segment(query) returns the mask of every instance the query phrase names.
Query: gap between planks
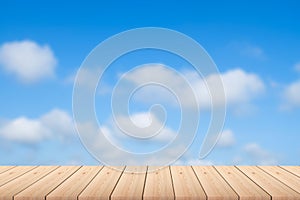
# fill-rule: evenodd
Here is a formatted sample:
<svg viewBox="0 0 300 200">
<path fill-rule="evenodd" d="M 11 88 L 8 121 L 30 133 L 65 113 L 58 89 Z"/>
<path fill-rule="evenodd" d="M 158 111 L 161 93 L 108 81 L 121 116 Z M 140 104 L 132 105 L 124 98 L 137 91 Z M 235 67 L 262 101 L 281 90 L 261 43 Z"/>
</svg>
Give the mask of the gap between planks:
<svg viewBox="0 0 300 200">
<path fill-rule="evenodd" d="M 153 171 L 157 167 L 149 166 L 121 166 L 119 167 L 95 166 L 18 166 L 4 166 L 0 168 L 0 200 L 12 199 L 19 200 L 45 200 L 94 200 L 111 199 L 115 200 L 136 199 L 144 199 L 148 200 L 161 199 L 212 199 L 216 200 L 221 199 L 276 199 L 300 199 L 300 179 L 299 174 L 300 170 L 300 166 L 187 166 L 171 166 L 163 167 L 159 170 Z"/>
</svg>

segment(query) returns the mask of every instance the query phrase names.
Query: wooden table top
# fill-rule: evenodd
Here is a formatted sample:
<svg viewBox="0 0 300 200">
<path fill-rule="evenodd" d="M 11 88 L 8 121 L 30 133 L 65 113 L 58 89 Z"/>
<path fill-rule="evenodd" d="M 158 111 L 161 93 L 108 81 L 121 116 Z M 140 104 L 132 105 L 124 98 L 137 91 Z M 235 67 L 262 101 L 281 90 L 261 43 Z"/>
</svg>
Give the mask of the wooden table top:
<svg viewBox="0 0 300 200">
<path fill-rule="evenodd" d="M 287 199 L 300 199 L 300 166 L 171 166 L 165 167 L 159 170 L 155 170 L 150 166 L 122 166 L 113 168 L 105 166 L 0 166 L 0 200 L 49 200 L 91 200 L 114 199 L 118 200 L 127 199 L 133 200 L 138 199 L 198 199 L 229 200 L 248 199 L 270 199 L 274 200 L 278 199 L 282 200 Z"/>
</svg>

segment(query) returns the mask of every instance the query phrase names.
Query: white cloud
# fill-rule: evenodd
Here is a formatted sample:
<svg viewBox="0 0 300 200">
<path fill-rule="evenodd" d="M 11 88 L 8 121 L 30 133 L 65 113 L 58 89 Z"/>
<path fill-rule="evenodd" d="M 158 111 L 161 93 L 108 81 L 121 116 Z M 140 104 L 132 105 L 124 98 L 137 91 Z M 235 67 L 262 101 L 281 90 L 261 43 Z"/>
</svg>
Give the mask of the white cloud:
<svg viewBox="0 0 300 200">
<path fill-rule="evenodd" d="M 48 127 L 53 131 L 51 132 L 56 132 L 65 135 L 69 135 L 73 133 L 74 131 L 73 122 L 71 116 L 66 112 L 62 110 L 58 109 L 54 109 L 52 110 L 41 117 L 40 120 L 46 127 Z"/>
<path fill-rule="evenodd" d="M 54 74 L 54 72 L 57 61 L 52 51 L 48 45 L 40 45 L 33 41 L 27 40 L 22 41 L 8 42 L 0 46 L 0 63 L 5 71 L 14 75 L 20 80 L 24 82 L 29 83 L 35 82 L 44 78 L 52 77 Z"/>
<path fill-rule="evenodd" d="M 283 95 L 285 101 L 283 106 L 282 104 L 282 107 L 284 109 L 289 109 L 295 107 L 300 107 L 300 80 L 293 83 L 292 83 L 285 88 Z"/>
<path fill-rule="evenodd" d="M 21 142 L 30 143 L 34 143 L 44 139 L 49 136 L 50 132 L 48 128 L 43 125 L 39 120 L 34 120 L 23 117 L 21 117 L 10 121 L 2 127 L 0 129 L 0 135 L 6 139 Z"/>
<path fill-rule="evenodd" d="M 20 117 L 15 119 L 9 120 L 2 124 L 0 128 L 0 136 L 5 139 L 22 143 L 36 143 L 49 138 L 54 137 L 64 138 L 70 136 L 73 132 L 74 134 L 72 119 L 66 112 L 58 109 L 55 109 L 47 113 L 39 118 L 34 119 L 30 119 L 26 117 Z"/>
<path fill-rule="evenodd" d="M 224 130 L 221 135 L 217 143 L 217 146 L 222 147 L 230 147 L 234 145 L 235 143 L 235 138 L 233 132 L 230 130 Z"/>
<path fill-rule="evenodd" d="M 253 159 L 253 161 L 259 165 L 273 165 L 277 164 L 278 161 L 277 160 L 272 154 L 264 149 L 256 143 L 248 143 L 244 148 L 245 152 Z"/>
<path fill-rule="evenodd" d="M 294 69 L 298 72 L 300 72 L 300 62 L 299 62 L 294 65 Z"/>
<path fill-rule="evenodd" d="M 247 104 L 263 92 L 265 88 L 263 81 L 255 74 L 246 72 L 241 69 L 234 69 L 221 74 L 220 74 L 223 84 L 226 97 L 226 101 L 227 105 Z M 163 83 L 171 88 L 176 88 L 175 91 L 180 91 L 181 95 L 185 97 L 182 103 L 183 106 L 193 106 L 191 99 L 193 99 L 188 92 L 188 85 L 184 84 L 176 74 L 168 70 L 161 64 L 151 66 L 144 67 L 137 69 L 126 76 L 128 80 L 138 85 L 149 79 L 149 76 L 155 74 L 154 81 Z M 205 81 L 199 77 L 198 73 L 194 71 L 184 71 L 182 74 L 189 82 L 195 93 L 199 106 L 203 108 L 209 108 L 211 105 L 211 96 L 206 85 L 215 90 L 218 91 L 216 83 L 219 75 L 215 74 L 212 74 L 205 78 Z M 177 104 L 176 99 L 166 91 L 166 89 L 156 85 L 154 86 L 148 86 L 141 89 L 136 95 L 136 100 L 148 102 L 154 99 L 170 104 Z M 216 99 L 213 100 L 219 105 L 224 105 L 224 98 L 217 95 L 220 93 L 216 92 Z"/>
<path fill-rule="evenodd" d="M 116 126 L 112 121 L 100 127 L 102 132 L 105 136 L 113 141 L 119 140 L 120 138 L 124 139 L 125 135 L 124 131 L 136 137 L 143 138 L 152 137 L 156 132 L 159 133 L 152 138 L 154 142 L 157 141 L 157 142 L 164 141 L 169 141 L 176 136 L 175 132 L 162 124 L 156 116 L 151 113 L 147 112 L 138 112 L 140 113 L 135 113 L 129 116 L 116 116 L 116 120 L 118 121 L 119 127 Z M 140 128 L 146 128 L 142 131 L 140 131 Z"/>
</svg>

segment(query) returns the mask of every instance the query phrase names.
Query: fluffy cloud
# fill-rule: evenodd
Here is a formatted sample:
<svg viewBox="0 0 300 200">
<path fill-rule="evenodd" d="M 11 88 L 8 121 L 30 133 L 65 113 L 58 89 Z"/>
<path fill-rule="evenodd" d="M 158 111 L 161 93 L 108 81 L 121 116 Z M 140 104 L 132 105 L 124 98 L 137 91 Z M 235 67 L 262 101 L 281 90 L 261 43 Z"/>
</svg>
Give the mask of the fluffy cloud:
<svg viewBox="0 0 300 200">
<path fill-rule="evenodd" d="M 145 138 L 149 137 L 157 131 L 159 131 L 158 134 L 153 137 L 152 138 L 154 142 L 169 141 L 173 139 L 177 135 L 174 131 L 167 127 L 158 120 L 156 116 L 151 113 L 147 112 L 138 112 L 140 113 L 135 113 L 130 116 L 116 116 L 116 119 L 121 127 L 117 127 L 112 121 L 100 127 L 102 132 L 109 138 L 113 141 L 119 140 L 120 139 L 124 140 L 125 134 L 121 131 L 124 131 L 136 137 Z M 136 129 L 136 127 L 145 128 L 143 132 L 139 131 L 141 129 Z"/>
<path fill-rule="evenodd" d="M 221 135 L 218 141 L 217 146 L 222 147 L 230 147 L 234 145 L 235 143 L 235 138 L 233 132 L 230 130 L 224 130 Z"/>
<path fill-rule="evenodd" d="M 34 120 L 23 117 L 21 117 L 13 120 L 4 125 L 0 130 L 0 135 L 6 139 L 20 142 L 31 143 L 37 142 L 49 136 L 50 132 L 48 128 L 43 125 L 39 120 Z"/>
<path fill-rule="evenodd" d="M 285 109 L 289 109 L 295 107 L 300 107 L 300 80 L 299 80 L 287 86 L 284 91 L 283 95 L 285 102 L 283 106 L 281 106 Z"/>
<path fill-rule="evenodd" d="M 69 136 L 74 132 L 73 126 L 72 119 L 66 112 L 58 109 L 55 109 L 47 113 L 39 118 L 35 119 L 30 119 L 25 117 L 21 117 L 14 119 L 8 121 L 2 124 L 0 128 L 0 136 L 8 140 L 15 141 L 22 143 L 36 143 L 41 141 L 45 139 L 57 136 L 57 137 L 61 138 Z"/>
<path fill-rule="evenodd" d="M 49 46 L 45 45 L 39 45 L 33 41 L 27 40 L 22 41 L 8 42 L 0 46 L 0 63 L 5 71 L 14 75 L 20 80 L 24 82 L 29 83 L 35 82 L 44 78 L 50 77 L 54 75 L 55 66 L 57 62 L 52 51 Z"/>
<path fill-rule="evenodd" d="M 253 159 L 253 161 L 259 165 L 273 165 L 277 164 L 277 161 L 275 157 L 269 152 L 264 149 L 256 143 L 248 143 L 244 148 L 245 152 Z"/>
<path fill-rule="evenodd" d="M 265 88 L 263 81 L 255 74 L 246 72 L 241 69 L 235 69 L 226 72 L 219 75 L 215 74 L 211 74 L 203 80 L 199 76 L 197 72 L 193 71 L 184 71 L 182 74 L 188 81 L 195 92 L 198 104 L 203 108 L 210 108 L 211 104 L 211 97 L 208 88 L 212 88 L 217 91 L 221 88 L 217 88 L 216 81 L 220 76 L 223 81 L 225 96 L 226 94 L 226 101 L 227 105 L 234 105 L 248 103 L 262 93 Z M 126 76 L 127 79 L 137 85 L 141 84 L 145 79 L 147 80 L 151 74 L 155 74 L 155 81 L 165 83 L 165 86 L 170 86 L 170 88 L 176 88 L 176 91 L 181 91 L 185 97 L 182 103 L 183 106 L 193 106 L 190 95 L 185 93 L 188 89 L 186 84 L 183 84 L 175 73 L 169 71 L 162 65 L 159 64 L 140 68 L 130 73 L 132 74 Z M 158 88 L 158 86 L 148 86 L 141 89 L 136 95 L 136 100 L 145 101 L 150 101 L 158 98 L 162 101 L 171 104 L 176 104 L 176 98 L 168 93 L 165 88 Z M 219 105 L 224 105 L 224 99 L 220 96 L 216 96 L 215 102 Z M 153 98 L 154 95 L 157 98 Z"/>
</svg>

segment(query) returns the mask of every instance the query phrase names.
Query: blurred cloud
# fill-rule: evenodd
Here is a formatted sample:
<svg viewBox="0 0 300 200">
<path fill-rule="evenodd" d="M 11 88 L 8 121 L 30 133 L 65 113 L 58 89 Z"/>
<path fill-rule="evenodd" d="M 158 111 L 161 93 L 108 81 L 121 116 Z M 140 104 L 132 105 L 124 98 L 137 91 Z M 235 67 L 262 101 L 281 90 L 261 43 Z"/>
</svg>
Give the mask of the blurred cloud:
<svg viewBox="0 0 300 200">
<path fill-rule="evenodd" d="M 300 107 L 300 80 L 297 81 L 292 83 L 286 86 L 283 92 L 283 94 L 284 102 L 282 106 L 281 104 L 281 108 L 284 110 L 288 110 L 292 108 L 299 107 Z"/>
<path fill-rule="evenodd" d="M 250 157 L 254 162 L 255 163 L 259 165 L 276 165 L 278 162 L 274 155 L 273 155 L 269 152 L 261 147 L 259 144 L 255 143 L 250 143 L 245 145 L 244 150 L 249 157 L 250 155 Z"/>
<path fill-rule="evenodd" d="M 21 143 L 25 143 L 34 144 L 53 137 L 61 138 L 65 138 L 71 136 L 74 132 L 72 120 L 71 116 L 67 112 L 58 109 L 54 109 L 40 117 L 41 118 L 32 119 L 25 117 L 20 117 L 13 119 L 7 120 L 0 125 L 0 137 L 1 137 L 10 141 L 13 141 Z"/>
<path fill-rule="evenodd" d="M 225 100 L 219 94 L 218 90 L 222 89 L 216 85 L 217 80 L 220 76 L 223 81 L 224 90 L 225 92 L 227 105 L 235 106 L 241 104 L 249 103 L 253 99 L 263 93 L 265 89 L 264 83 L 259 76 L 253 73 L 248 73 L 240 69 L 233 69 L 219 75 L 217 74 L 212 74 L 202 80 L 196 71 L 184 71 L 182 74 L 189 82 L 197 98 L 197 102 L 201 108 L 211 108 L 211 96 L 208 88 L 212 89 L 217 92 L 214 101 L 218 105 L 225 105 Z M 186 84 L 185 85 L 180 82 L 177 75 L 167 70 L 162 64 L 158 64 L 156 65 L 139 68 L 127 75 L 126 78 L 137 85 L 141 84 L 151 74 L 156 74 L 155 80 L 159 82 L 161 81 L 166 82 L 166 86 L 170 86 L 172 88 L 177 88 L 176 90 L 181 92 L 185 97 L 181 105 L 189 107 L 193 106 L 190 95 L 184 93 L 188 90 Z M 150 87 L 145 87 L 135 95 L 136 100 L 147 102 L 153 99 L 157 100 L 157 98 L 153 98 L 153 96 L 157 97 L 162 101 L 171 104 L 177 104 L 176 99 L 167 92 L 165 88 L 158 89 L 157 86 Z"/>
<path fill-rule="evenodd" d="M 267 57 L 265 52 L 263 48 L 258 45 L 243 41 L 234 41 L 236 42 L 231 42 L 228 46 L 228 50 L 230 51 L 234 51 L 234 53 L 236 53 L 244 57 L 246 57 L 258 60 L 265 60 Z"/>
<path fill-rule="evenodd" d="M 300 62 L 299 62 L 294 65 L 294 69 L 298 72 L 300 72 Z"/>
<path fill-rule="evenodd" d="M 15 76 L 23 82 L 27 83 L 31 83 L 36 82 L 42 79 L 47 78 L 54 76 L 55 67 L 57 63 L 57 61 L 51 48 L 47 45 L 40 45 L 33 41 L 29 40 L 19 41 L 9 42 L 5 43 L 0 46 L 0 64 L 5 71 Z"/>
<path fill-rule="evenodd" d="M 126 131 L 132 135 L 143 138 L 152 135 L 154 131 L 152 130 L 159 130 L 158 134 L 152 137 L 151 138 L 153 142 L 171 141 L 177 134 L 170 128 L 166 126 L 153 114 L 149 112 L 137 112 L 139 113 L 134 113 L 129 116 L 116 116 L 117 120 L 120 126 L 119 128 L 112 120 L 105 124 L 100 127 L 101 130 L 110 140 L 115 141 L 119 140 L 123 141 L 128 136 L 121 130 Z M 137 132 L 136 127 L 141 128 L 146 128 L 142 131 Z"/>
<path fill-rule="evenodd" d="M 224 130 L 221 135 L 217 143 L 217 146 L 220 147 L 230 147 L 234 145 L 235 143 L 235 138 L 233 133 L 232 130 Z"/>
<path fill-rule="evenodd" d="M 247 44 L 249 45 L 244 45 L 246 46 L 242 49 L 241 50 L 241 54 L 246 56 L 255 58 L 259 59 L 263 59 L 267 57 L 266 56 L 263 50 L 263 49 L 258 46 L 251 45 Z"/>
</svg>

